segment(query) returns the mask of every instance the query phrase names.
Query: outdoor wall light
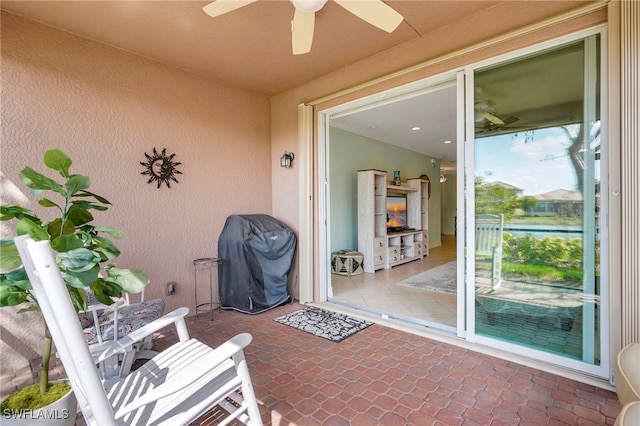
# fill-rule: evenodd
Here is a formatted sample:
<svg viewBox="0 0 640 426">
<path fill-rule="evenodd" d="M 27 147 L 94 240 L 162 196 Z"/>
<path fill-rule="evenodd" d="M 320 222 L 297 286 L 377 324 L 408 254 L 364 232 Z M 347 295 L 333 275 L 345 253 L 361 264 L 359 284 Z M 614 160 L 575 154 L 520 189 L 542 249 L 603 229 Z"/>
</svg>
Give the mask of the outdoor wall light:
<svg viewBox="0 0 640 426">
<path fill-rule="evenodd" d="M 293 153 L 289 153 L 285 151 L 285 153 L 281 156 L 280 161 L 280 162 L 281 167 L 287 168 L 291 167 L 291 164 L 294 158 L 294 154 Z"/>
</svg>

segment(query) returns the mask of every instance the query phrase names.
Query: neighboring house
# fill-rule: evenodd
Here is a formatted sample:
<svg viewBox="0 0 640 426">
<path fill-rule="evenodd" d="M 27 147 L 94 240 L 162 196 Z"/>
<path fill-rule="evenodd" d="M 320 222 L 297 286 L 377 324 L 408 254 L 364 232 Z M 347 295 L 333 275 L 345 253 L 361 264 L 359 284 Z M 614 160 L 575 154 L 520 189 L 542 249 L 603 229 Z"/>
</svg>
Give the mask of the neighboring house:
<svg viewBox="0 0 640 426">
<path fill-rule="evenodd" d="M 517 197 L 521 197 L 523 193 L 524 189 L 509 184 L 504 182 L 498 181 L 494 181 L 490 182 L 486 182 L 484 185 L 488 187 L 491 186 L 497 186 L 505 189 L 510 191 L 511 193 Z"/>
<path fill-rule="evenodd" d="M 573 191 L 562 189 L 558 189 L 545 193 L 533 196 L 538 201 L 534 209 L 526 212 L 528 215 L 537 216 L 582 216 L 584 201 L 581 193 L 577 191 Z"/>
</svg>

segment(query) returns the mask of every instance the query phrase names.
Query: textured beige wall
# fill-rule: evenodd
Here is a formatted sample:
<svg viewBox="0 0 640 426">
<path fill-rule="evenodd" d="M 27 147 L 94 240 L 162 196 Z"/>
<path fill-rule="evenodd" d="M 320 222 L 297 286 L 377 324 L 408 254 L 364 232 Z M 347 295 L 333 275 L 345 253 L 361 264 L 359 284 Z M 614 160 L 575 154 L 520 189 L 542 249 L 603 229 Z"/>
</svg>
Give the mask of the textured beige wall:
<svg viewBox="0 0 640 426">
<path fill-rule="evenodd" d="M 109 211 L 97 214 L 96 223 L 117 227 L 125 232 L 125 239 L 116 241 L 123 253 L 118 260 L 119 267 L 142 267 L 152 280 L 146 292 L 147 298 L 162 297 L 166 300 L 168 310 L 183 305 L 193 309 L 193 259 L 217 255 L 217 239 L 229 214 L 271 213 L 271 174 L 273 165 L 270 143 L 270 102 L 265 96 L 211 82 L 167 66 L 4 13 L 2 17 L 1 110 L 1 167 L 2 203 L 17 203 L 39 211 L 45 217 L 49 212 L 39 207 L 18 178 L 19 170 L 28 165 L 55 178 L 56 173 L 45 168 L 41 160 L 46 149 L 60 148 L 69 154 L 74 162 L 70 171 L 92 177 L 92 191 L 107 198 L 113 205 Z M 0 310 L 3 342 L 0 349 L 3 371 L 7 366 L 6 357 L 25 359 L 37 355 L 40 327 L 37 317 L 11 314 L 8 308 Z M 140 163 L 154 147 L 175 155 L 173 161 L 180 162 L 178 181 L 169 188 L 148 184 Z M 164 286 L 169 280 L 178 282 L 177 295 L 164 297 Z M 35 333 L 21 326 L 35 320 Z M 12 232 L 11 227 L 2 223 L 2 237 Z M 32 343 L 22 348 L 15 346 L 20 339 Z"/>
</svg>

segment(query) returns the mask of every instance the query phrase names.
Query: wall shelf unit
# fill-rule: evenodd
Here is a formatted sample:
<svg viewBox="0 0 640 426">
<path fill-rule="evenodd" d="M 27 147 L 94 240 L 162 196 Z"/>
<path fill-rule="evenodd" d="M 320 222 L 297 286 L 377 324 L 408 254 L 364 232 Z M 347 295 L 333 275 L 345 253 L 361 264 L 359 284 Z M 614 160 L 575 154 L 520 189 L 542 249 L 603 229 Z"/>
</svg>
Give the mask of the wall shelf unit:
<svg viewBox="0 0 640 426">
<path fill-rule="evenodd" d="M 358 175 L 358 251 L 364 254 L 364 271 L 370 273 L 380 269 L 389 269 L 394 266 L 415 260 L 421 259 L 428 254 L 428 181 L 420 178 L 410 179 L 400 185 L 391 184 L 388 180 L 388 175 L 386 171 L 378 170 L 359 170 Z M 407 200 L 407 228 L 412 228 L 396 232 L 388 232 L 387 223 L 386 201 L 389 194 L 403 194 Z"/>
</svg>

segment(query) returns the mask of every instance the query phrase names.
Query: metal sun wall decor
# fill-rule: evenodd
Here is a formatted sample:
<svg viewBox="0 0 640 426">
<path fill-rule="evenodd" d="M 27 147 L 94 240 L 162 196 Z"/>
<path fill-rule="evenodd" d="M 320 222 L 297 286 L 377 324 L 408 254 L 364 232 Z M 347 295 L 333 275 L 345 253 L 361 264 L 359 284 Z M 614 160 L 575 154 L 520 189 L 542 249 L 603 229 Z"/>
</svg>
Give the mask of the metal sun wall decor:
<svg viewBox="0 0 640 426">
<path fill-rule="evenodd" d="M 141 172 L 142 175 L 149 175 L 148 183 L 157 182 L 157 188 L 160 188 L 163 181 L 169 189 L 171 180 L 177 183 L 179 181 L 175 178 L 175 174 L 183 174 L 175 168 L 182 163 L 178 162 L 174 162 L 172 161 L 175 154 L 166 157 L 166 147 L 159 155 L 155 148 L 153 148 L 153 155 L 144 154 L 148 161 L 146 162 L 140 162 L 140 164 L 146 167 L 145 171 Z"/>
</svg>

